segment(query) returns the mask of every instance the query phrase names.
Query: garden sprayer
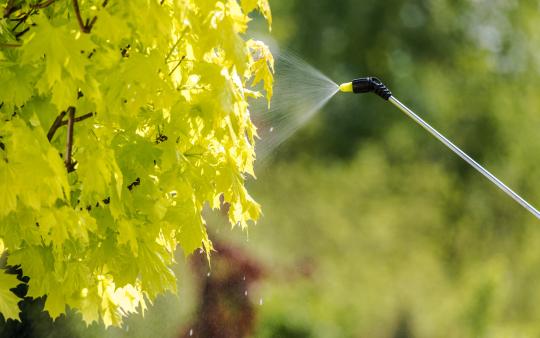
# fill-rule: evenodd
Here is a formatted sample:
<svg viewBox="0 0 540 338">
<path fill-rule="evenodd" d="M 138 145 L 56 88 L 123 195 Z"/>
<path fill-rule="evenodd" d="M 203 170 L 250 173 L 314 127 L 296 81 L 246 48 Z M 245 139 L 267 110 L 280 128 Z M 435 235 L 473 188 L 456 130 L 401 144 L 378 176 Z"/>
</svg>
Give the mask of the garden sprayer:
<svg viewBox="0 0 540 338">
<path fill-rule="evenodd" d="M 385 100 L 390 102 L 396 107 L 420 125 L 450 149 L 483 175 L 537 218 L 540 219 L 540 212 L 501 181 L 449 140 L 392 95 L 390 91 L 379 79 L 372 77 L 357 78 L 351 82 L 341 84 L 339 88 L 342 92 L 365 93 L 373 92 Z"/>
</svg>

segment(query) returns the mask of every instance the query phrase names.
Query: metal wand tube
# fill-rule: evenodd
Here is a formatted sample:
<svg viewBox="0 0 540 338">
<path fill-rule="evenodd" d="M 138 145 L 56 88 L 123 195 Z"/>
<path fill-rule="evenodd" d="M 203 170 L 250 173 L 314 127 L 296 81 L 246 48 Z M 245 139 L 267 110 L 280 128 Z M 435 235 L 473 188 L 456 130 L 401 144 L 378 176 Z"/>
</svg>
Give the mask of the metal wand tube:
<svg viewBox="0 0 540 338">
<path fill-rule="evenodd" d="M 392 95 L 387 99 L 390 102 L 400 110 L 416 122 L 445 145 L 469 164 L 503 191 L 509 196 L 525 208 L 537 218 L 540 219 L 540 212 L 506 185 L 463 151 L 421 118 Z"/>
</svg>

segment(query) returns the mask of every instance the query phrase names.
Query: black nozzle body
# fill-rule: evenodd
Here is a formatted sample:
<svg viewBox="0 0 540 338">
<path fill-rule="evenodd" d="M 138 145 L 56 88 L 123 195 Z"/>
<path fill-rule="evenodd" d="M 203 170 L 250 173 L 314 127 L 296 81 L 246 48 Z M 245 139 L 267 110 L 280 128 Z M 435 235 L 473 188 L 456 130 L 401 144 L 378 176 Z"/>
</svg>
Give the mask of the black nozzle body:
<svg viewBox="0 0 540 338">
<path fill-rule="evenodd" d="M 378 79 L 374 77 L 366 77 L 362 78 L 359 78 L 352 81 L 353 93 L 364 93 L 373 92 L 382 98 L 388 100 L 392 95 L 389 89 Z"/>
</svg>

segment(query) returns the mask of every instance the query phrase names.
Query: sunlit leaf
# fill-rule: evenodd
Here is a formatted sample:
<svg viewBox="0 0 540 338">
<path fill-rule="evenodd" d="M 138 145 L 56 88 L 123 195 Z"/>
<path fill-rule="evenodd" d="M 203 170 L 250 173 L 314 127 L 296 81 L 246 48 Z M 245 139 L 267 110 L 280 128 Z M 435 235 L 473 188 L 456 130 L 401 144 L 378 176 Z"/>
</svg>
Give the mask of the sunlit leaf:
<svg viewBox="0 0 540 338">
<path fill-rule="evenodd" d="M 269 99 L 272 94 L 273 58 L 262 42 L 246 42 L 244 34 L 250 20 L 248 13 L 258 9 L 270 23 L 270 10 L 266 1 L 196 1 L 164 2 L 154 0 L 143 2 L 101 2 L 79 1 L 79 14 L 72 3 L 56 1 L 39 10 L 25 4 L 15 7 L 11 17 L 0 20 L 0 40 L 18 44 L 0 52 L 0 238 L 3 250 L 8 249 L 8 264 L 21 266 L 24 275 L 29 277 L 28 297 L 46 296 L 45 309 L 55 319 L 69 307 L 80 311 L 85 321 L 120 326 L 125 315 L 146 309 L 145 296 L 151 301 L 165 290 L 176 291 L 176 277 L 172 269 L 176 250 L 180 247 L 187 255 L 200 247 L 209 254 L 212 248 L 202 213 L 205 203 L 216 205 L 222 195 L 231 206 L 230 222 L 243 226 L 259 217 L 259 208 L 244 188 L 245 174 L 253 175 L 255 128 L 250 120 L 247 98 L 259 96 L 257 84 L 261 82 Z M 9 290 L 17 280 L 5 274 L 0 310 L 6 318 L 14 318 L 18 312 L 17 299 Z M 67 128 L 70 117 L 74 120 L 72 135 Z"/>
</svg>

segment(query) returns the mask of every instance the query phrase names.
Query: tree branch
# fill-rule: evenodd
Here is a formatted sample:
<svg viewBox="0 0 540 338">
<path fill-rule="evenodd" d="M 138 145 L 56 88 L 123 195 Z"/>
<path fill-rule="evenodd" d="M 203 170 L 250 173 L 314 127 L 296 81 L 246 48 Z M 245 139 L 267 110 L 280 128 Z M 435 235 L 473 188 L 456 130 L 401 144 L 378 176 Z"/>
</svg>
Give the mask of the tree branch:
<svg viewBox="0 0 540 338">
<path fill-rule="evenodd" d="M 17 21 L 17 24 L 11 29 L 13 33 L 21 24 L 22 24 L 26 22 L 26 21 L 29 17 L 30 16 L 32 11 L 30 11 L 24 14 L 19 18 L 13 21 Z"/>
<path fill-rule="evenodd" d="M 57 129 L 61 126 L 63 121 L 62 120 L 66 114 L 66 111 L 62 111 L 57 117 L 51 126 L 47 134 L 47 137 L 50 143 Z"/>
<path fill-rule="evenodd" d="M 90 33 L 91 30 L 97 19 L 96 15 L 91 21 L 87 20 L 85 24 L 82 18 L 79 7 L 78 0 L 72 0 L 74 9 L 78 23 L 80 28 L 83 33 Z"/>
<path fill-rule="evenodd" d="M 73 121 L 75 122 L 79 122 L 89 118 L 93 116 L 94 114 L 95 113 L 91 112 L 89 113 L 88 113 L 78 117 L 75 117 Z M 60 126 L 67 125 L 69 121 L 70 120 L 62 120 Z"/>
<path fill-rule="evenodd" d="M 78 2 L 77 0 L 73 0 L 73 5 L 77 20 L 80 28 L 82 32 L 87 33 L 87 29 L 85 25 L 81 16 L 81 15 Z"/>
<path fill-rule="evenodd" d="M 7 18 L 17 9 L 15 5 L 15 0 L 9 0 L 4 10 L 3 17 L 6 18 Z"/>
<path fill-rule="evenodd" d="M 32 15 L 35 14 L 40 7 L 35 7 L 39 5 L 34 5 L 30 7 L 30 10 L 24 13 L 21 13 L 18 18 L 13 20 L 17 22 L 17 23 L 11 30 L 13 34 L 17 34 L 16 31 L 18 27 L 24 23 L 26 23 L 27 19 Z M 21 34 L 16 36 L 17 38 L 21 35 L 27 32 L 29 28 L 26 28 Z"/>
<path fill-rule="evenodd" d="M 47 137 L 50 142 L 54 136 L 55 133 L 61 126 L 68 125 L 69 121 L 69 119 L 67 120 L 63 120 L 64 116 L 66 115 L 66 111 L 62 111 L 57 117 L 51 126 L 47 134 Z M 95 113 L 91 112 L 78 117 L 75 117 L 73 120 L 74 123 L 82 121 L 89 118 L 93 116 L 94 114 Z"/>
<path fill-rule="evenodd" d="M 74 171 L 75 162 L 74 164 L 72 160 L 73 137 L 73 131 L 75 116 L 75 107 L 69 107 L 67 111 L 68 116 L 67 127 L 66 154 L 65 163 L 68 173 Z"/>
<path fill-rule="evenodd" d="M 48 0 L 41 2 L 30 6 L 33 8 L 38 9 L 42 9 L 47 7 L 54 3 L 57 0 Z"/>
<path fill-rule="evenodd" d="M 97 16 L 94 16 L 90 22 L 91 23 L 88 23 L 88 19 L 87 18 L 87 23 L 88 31 L 89 33 L 97 20 Z"/>
</svg>

